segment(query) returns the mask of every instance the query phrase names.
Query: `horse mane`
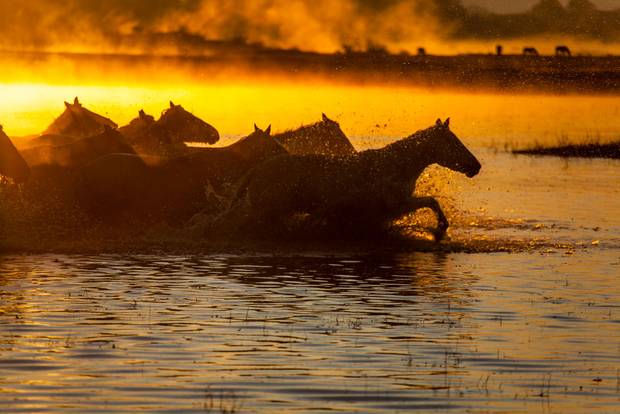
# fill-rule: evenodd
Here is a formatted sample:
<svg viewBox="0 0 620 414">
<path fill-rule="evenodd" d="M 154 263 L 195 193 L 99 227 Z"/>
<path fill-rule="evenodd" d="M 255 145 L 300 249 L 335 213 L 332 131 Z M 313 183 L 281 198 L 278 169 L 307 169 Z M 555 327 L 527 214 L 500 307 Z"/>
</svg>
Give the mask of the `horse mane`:
<svg viewBox="0 0 620 414">
<path fill-rule="evenodd" d="M 383 149 L 391 149 L 398 148 L 404 146 L 409 146 L 412 142 L 423 143 L 431 137 L 431 133 L 436 130 L 438 126 L 435 125 L 428 128 L 419 130 L 408 136 L 387 145 Z"/>
<path fill-rule="evenodd" d="M 287 140 L 285 139 L 291 138 L 295 135 L 305 131 L 321 127 L 323 125 L 327 125 L 327 122 L 322 120 L 311 124 L 303 125 L 295 129 L 288 129 L 284 131 L 274 135 L 274 138 L 278 139 L 282 139 Z"/>
</svg>

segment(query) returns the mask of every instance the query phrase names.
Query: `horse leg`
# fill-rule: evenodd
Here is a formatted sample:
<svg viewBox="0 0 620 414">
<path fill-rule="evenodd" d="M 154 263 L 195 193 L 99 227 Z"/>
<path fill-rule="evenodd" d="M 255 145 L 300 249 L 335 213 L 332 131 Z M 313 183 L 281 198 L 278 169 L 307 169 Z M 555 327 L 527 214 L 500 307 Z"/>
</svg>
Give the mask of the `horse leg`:
<svg viewBox="0 0 620 414">
<path fill-rule="evenodd" d="M 441 241 L 445 235 L 449 224 L 447 219 L 438 202 L 435 198 L 431 197 L 416 197 L 411 199 L 410 199 L 408 207 L 411 210 L 408 212 L 414 212 L 417 210 L 424 208 L 429 208 L 436 214 L 438 222 L 438 228 L 434 231 L 434 235 L 436 242 Z"/>
</svg>

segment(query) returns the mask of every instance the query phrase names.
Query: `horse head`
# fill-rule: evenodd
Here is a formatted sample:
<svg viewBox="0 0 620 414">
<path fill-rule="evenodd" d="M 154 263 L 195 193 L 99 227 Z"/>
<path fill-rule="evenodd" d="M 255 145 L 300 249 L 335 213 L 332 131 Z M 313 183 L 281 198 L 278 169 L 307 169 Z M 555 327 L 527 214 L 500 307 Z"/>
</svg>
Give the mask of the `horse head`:
<svg viewBox="0 0 620 414">
<path fill-rule="evenodd" d="M 436 158 L 435 162 L 442 166 L 462 173 L 471 178 L 480 172 L 481 165 L 474 155 L 470 152 L 455 134 L 449 129 L 450 120 L 449 118 L 444 122 L 437 118 L 435 126 L 430 129 L 430 133 L 433 151 Z"/>
<path fill-rule="evenodd" d="M 65 135 L 78 138 L 85 138 L 101 132 L 106 125 L 112 128 L 117 128 L 116 123 L 105 117 L 89 110 L 82 105 L 76 97 L 72 103 L 64 102 L 66 108 L 64 112 L 58 117 L 54 121 L 42 134 L 48 134 Z"/>
<path fill-rule="evenodd" d="M 286 149 L 271 136 L 271 125 L 264 130 L 260 129 L 255 123 L 254 128 L 254 132 L 233 144 L 228 147 L 232 152 L 238 155 L 242 158 L 248 160 L 260 161 L 277 155 L 285 154 L 287 153 Z"/>
<path fill-rule="evenodd" d="M 170 107 L 163 112 L 160 118 L 157 122 L 157 126 L 168 132 L 173 138 L 182 142 L 198 142 L 210 144 L 216 143 L 220 137 L 218 132 L 214 127 L 187 111 L 180 105 L 176 105 L 170 100 Z"/>
</svg>

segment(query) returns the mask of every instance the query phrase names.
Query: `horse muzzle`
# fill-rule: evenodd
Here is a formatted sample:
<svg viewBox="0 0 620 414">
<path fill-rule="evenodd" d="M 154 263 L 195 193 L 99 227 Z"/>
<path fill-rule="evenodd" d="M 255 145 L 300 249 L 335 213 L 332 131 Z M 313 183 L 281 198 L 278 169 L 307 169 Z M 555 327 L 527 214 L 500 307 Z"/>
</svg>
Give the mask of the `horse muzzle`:
<svg viewBox="0 0 620 414">
<path fill-rule="evenodd" d="M 478 163 L 477 165 L 472 168 L 469 168 L 465 173 L 465 175 L 469 178 L 471 178 L 477 175 L 479 172 L 481 168 L 481 164 Z"/>
</svg>

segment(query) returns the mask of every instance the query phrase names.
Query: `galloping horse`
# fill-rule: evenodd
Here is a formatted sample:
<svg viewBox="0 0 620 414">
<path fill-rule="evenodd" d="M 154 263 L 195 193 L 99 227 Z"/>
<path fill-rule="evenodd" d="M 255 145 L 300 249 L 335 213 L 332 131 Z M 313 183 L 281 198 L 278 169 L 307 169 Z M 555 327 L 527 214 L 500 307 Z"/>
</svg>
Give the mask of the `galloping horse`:
<svg viewBox="0 0 620 414">
<path fill-rule="evenodd" d="M 185 219 L 207 207 L 207 197 L 214 195 L 219 198 L 226 195 L 229 187 L 255 165 L 270 157 L 285 154 L 286 150 L 270 136 L 270 127 L 263 131 L 255 126 L 255 131 L 250 135 L 227 147 L 200 149 L 183 156 L 164 160 L 156 164 L 148 164 L 138 155 L 113 154 L 97 159 L 81 170 L 81 197 L 85 204 L 93 212 L 99 215 L 115 216 L 118 211 L 128 211 L 142 218 L 162 216 Z"/>
<path fill-rule="evenodd" d="M 120 128 L 121 132 L 136 149 L 141 154 L 160 156 L 176 156 L 184 154 L 190 151 L 184 142 L 196 142 L 214 144 L 219 140 L 219 133 L 214 127 L 187 111 L 180 105 L 175 105 L 171 100 L 169 108 L 165 110 L 157 121 L 151 116 L 140 110 L 138 118 L 134 119 L 126 126 Z"/>
<path fill-rule="evenodd" d="M 322 121 L 311 125 L 303 126 L 295 130 L 287 131 L 274 136 L 275 140 L 281 143 L 290 154 L 318 154 L 336 156 L 342 156 L 351 155 L 357 152 L 341 129 L 338 123 L 330 119 L 324 114 L 322 114 Z"/>
<path fill-rule="evenodd" d="M 15 183 L 23 183 L 30 177 L 30 168 L 15 147 L 8 136 L 4 133 L 2 126 L 0 126 L 0 176 L 10 177 Z"/>
<path fill-rule="evenodd" d="M 231 212 L 234 217 L 234 211 L 249 207 L 249 222 L 272 227 L 283 219 L 297 213 L 306 213 L 333 226 L 346 226 L 350 229 L 369 228 L 376 229 L 403 215 L 422 208 L 431 208 L 438 217 L 438 227 L 434 234 L 437 241 L 442 239 L 448 227 L 448 221 L 436 200 L 431 197 L 412 197 L 412 191 L 418 177 L 428 165 L 437 164 L 473 177 L 479 172 L 481 165 L 475 157 L 450 130 L 449 119 L 442 123 L 439 119 L 434 126 L 377 150 L 368 150 L 349 157 L 330 157 L 315 155 L 294 155 L 278 157 L 257 166 L 243 181 L 239 187 Z"/>
<path fill-rule="evenodd" d="M 76 96 L 72 105 L 65 101 L 65 110 L 42 134 L 62 135 L 77 138 L 84 138 L 103 133 L 106 126 L 115 130 L 118 127 L 116 123 L 107 118 L 93 112 L 83 107 Z"/>
</svg>

